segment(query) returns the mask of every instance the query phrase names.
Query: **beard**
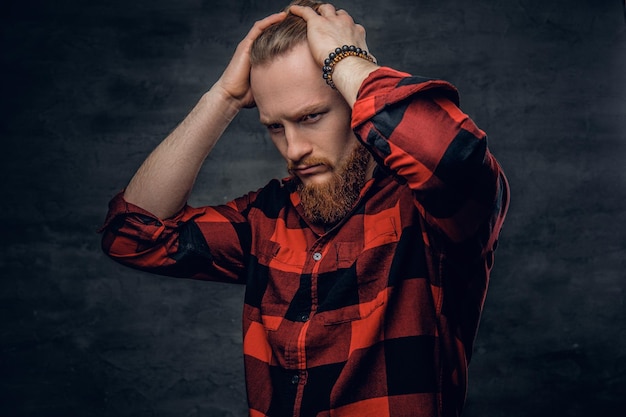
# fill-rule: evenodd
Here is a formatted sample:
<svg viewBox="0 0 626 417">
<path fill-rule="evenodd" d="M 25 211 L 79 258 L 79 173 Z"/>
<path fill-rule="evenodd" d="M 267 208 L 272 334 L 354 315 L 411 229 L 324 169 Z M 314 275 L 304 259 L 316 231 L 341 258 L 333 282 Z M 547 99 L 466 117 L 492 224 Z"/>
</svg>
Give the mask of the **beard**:
<svg viewBox="0 0 626 417">
<path fill-rule="evenodd" d="M 367 180 L 367 170 L 371 157 L 369 151 L 359 143 L 355 147 L 347 159 L 336 166 L 332 166 L 328 160 L 308 160 L 302 161 L 308 164 L 315 163 L 321 163 L 331 168 L 332 177 L 325 183 L 304 185 L 300 180 L 297 189 L 305 216 L 312 222 L 316 224 L 332 225 L 344 218 L 352 209 L 359 198 L 360 192 Z"/>
</svg>

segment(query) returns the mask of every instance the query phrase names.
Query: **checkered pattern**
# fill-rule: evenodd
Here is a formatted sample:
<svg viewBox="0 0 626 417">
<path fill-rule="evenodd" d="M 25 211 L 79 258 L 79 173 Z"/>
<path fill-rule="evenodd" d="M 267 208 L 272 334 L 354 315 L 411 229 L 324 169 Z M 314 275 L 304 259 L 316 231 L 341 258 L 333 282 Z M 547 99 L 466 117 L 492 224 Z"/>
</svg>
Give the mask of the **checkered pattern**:
<svg viewBox="0 0 626 417">
<path fill-rule="evenodd" d="M 306 222 L 291 180 L 271 181 L 266 187 L 219 207 L 185 208 L 173 218 L 164 220 L 124 201 L 120 194 L 112 200 L 104 229 L 103 248 L 111 257 L 129 266 L 167 275 L 246 284 L 243 314 L 243 344 L 250 416 L 412 416 L 459 416 L 465 399 L 467 368 L 493 262 L 493 253 L 508 204 L 508 187 L 504 175 L 487 147 L 485 134 L 459 109 L 456 90 L 445 82 L 414 77 L 384 67 L 371 74 L 362 87 L 353 112 L 353 129 L 378 160 L 378 170 L 362 191 L 360 200 L 346 220 L 327 231 Z"/>
</svg>

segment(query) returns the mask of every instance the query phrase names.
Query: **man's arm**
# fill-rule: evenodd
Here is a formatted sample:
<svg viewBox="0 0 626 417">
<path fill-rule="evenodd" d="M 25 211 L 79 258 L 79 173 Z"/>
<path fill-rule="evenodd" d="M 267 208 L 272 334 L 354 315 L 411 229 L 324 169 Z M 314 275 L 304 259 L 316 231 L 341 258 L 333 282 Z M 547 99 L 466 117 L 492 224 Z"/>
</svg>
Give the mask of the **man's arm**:
<svg viewBox="0 0 626 417">
<path fill-rule="evenodd" d="M 129 183 L 124 194 L 124 199 L 163 219 L 172 216 L 182 208 L 187 200 L 202 164 L 222 134 L 241 108 L 254 106 L 249 86 L 249 74 L 250 70 L 249 53 L 252 43 L 267 27 L 284 19 L 285 13 L 281 12 L 256 22 L 245 38 L 240 42 L 230 63 L 220 78 L 208 92 L 204 94 L 196 106 L 177 128 L 149 155 Z"/>
<path fill-rule="evenodd" d="M 333 67 L 332 79 L 336 87 L 353 109 L 352 126 L 357 135 L 377 158 L 379 162 L 403 179 L 414 192 L 418 206 L 428 221 L 434 224 L 456 243 L 482 233 L 485 247 L 490 248 L 499 231 L 508 206 L 508 183 L 497 162 L 487 148 L 486 134 L 477 127 L 470 118 L 458 108 L 458 97 L 455 87 L 445 82 L 424 79 L 379 66 L 364 59 L 350 56 L 341 60 Z M 334 49 L 343 45 L 354 45 L 366 50 L 365 29 L 354 22 L 346 12 L 328 4 L 319 7 L 319 14 L 309 7 L 291 6 L 290 11 L 306 20 L 309 46 L 315 59 L 320 65 L 320 77 L 323 62 Z M 484 234 L 480 226 L 488 228 Z"/>
<path fill-rule="evenodd" d="M 419 77 L 384 67 L 371 74 L 362 86 L 352 112 L 352 126 L 357 135 L 372 152 L 380 163 L 385 166 L 413 191 L 417 206 L 427 221 L 434 225 L 454 242 L 463 242 L 470 238 L 479 237 L 484 248 L 490 248 L 496 238 L 508 207 L 508 183 L 497 161 L 488 149 L 487 136 L 459 106 L 457 90 L 449 82 Z"/>
</svg>

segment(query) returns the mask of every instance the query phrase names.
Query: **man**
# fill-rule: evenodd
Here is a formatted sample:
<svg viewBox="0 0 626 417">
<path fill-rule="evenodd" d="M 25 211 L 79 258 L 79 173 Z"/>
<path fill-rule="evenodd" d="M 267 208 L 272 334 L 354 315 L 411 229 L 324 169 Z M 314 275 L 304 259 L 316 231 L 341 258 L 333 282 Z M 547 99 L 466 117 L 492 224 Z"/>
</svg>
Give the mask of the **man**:
<svg viewBox="0 0 626 417">
<path fill-rule="evenodd" d="M 488 150 L 485 135 L 457 106 L 457 91 L 446 82 L 415 77 L 378 65 L 366 49 L 365 30 L 341 9 L 304 0 L 256 23 L 239 45 L 227 69 L 187 117 L 149 156 L 123 192 L 112 200 L 104 229 L 103 248 L 111 257 L 127 265 L 160 274 L 246 284 L 243 318 L 243 345 L 250 416 L 459 416 L 465 399 L 467 368 L 484 300 L 497 239 L 508 204 L 508 186 L 500 167 Z M 288 165 L 290 177 L 282 181 L 272 180 L 263 188 L 222 206 L 193 208 L 185 204 L 200 167 L 216 141 L 240 109 L 257 105 L 261 122 Z"/>
</svg>

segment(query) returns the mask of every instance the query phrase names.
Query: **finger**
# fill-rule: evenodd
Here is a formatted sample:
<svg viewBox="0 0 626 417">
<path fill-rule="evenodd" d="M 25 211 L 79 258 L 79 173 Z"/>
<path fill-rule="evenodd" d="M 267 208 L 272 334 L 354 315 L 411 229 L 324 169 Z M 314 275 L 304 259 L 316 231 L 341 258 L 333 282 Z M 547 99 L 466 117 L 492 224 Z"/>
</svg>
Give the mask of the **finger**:
<svg viewBox="0 0 626 417">
<path fill-rule="evenodd" d="M 287 15 L 287 13 L 283 11 L 283 12 L 276 13 L 268 16 L 256 22 L 247 34 L 246 38 L 255 39 L 266 29 L 272 25 L 277 23 L 283 20 Z"/>
<path fill-rule="evenodd" d="M 239 54 L 243 54 L 247 53 L 250 49 L 253 43 L 261 34 L 265 30 L 272 25 L 278 23 L 283 20 L 287 16 L 287 12 L 280 12 L 268 16 L 258 21 L 256 21 L 245 37 L 241 40 L 236 49 Z"/>
<path fill-rule="evenodd" d="M 336 15 L 336 11 L 335 7 L 331 4 L 322 4 L 318 9 L 319 14 L 323 16 L 331 16 Z"/>
<path fill-rule="evenodd" d="M 360 23 L 359 25 L 358 23 L 354 25 L 357 32 L 357 33 L 363 37 L 367 36 L 366 35 L 366 31 L 364 27 Z"/>
<path fill-rule="evenodd" d="M 304 19 L 307 23 L 310 19 L 315 18 L 320 16 L 311 8 L 306 6 L 293 5 L 289 8 L 289 12 Z"/>
<path fill-rule="evenodd" d="M 351 15 L 346 11 L 342 9 L 340 9 L 336 11 L 336 16 L 342 19 L 347 22 L 354 23 L 354 21 Z"/>
</svg>

